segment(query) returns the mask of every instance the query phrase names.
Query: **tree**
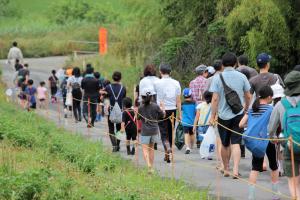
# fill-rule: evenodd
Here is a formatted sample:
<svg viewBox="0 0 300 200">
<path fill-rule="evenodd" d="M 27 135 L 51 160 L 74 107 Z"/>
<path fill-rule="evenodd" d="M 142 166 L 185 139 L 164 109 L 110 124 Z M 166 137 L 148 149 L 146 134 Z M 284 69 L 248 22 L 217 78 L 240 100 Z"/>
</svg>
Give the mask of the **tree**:
<svg viewBox="0 0 300 200">
<path fill-rule="evenodd" d="M 272 63 L 278 73 L 282 73 L 286 71 L 290 62 L 289 54 L 290 52 L 290 34 L 285 19 L 277 5 L 271 0 L 266 0 L 262 1 L 258 0 L 243 0 L 240 5 L 234 8 L 225 20 L 226 28 L 226 36 L 229 43 L 234 50 L 239 54 L 246 53 L 250 58 L 252 66 L 255 65 L 255 59 L 257 55 L 262 52 L 270 53 L 273 56 Z"/>
</svg>

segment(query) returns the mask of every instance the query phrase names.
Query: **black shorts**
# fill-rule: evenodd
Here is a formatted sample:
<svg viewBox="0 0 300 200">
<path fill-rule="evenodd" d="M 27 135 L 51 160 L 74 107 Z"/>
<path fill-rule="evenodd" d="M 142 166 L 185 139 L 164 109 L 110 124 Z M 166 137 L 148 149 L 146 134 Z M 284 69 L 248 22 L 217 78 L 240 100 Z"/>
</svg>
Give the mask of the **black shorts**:
<svg viewBox="0 0 300 200">
<path fill-rule="evenodd" d="M 38 100 L 41 102 L 44 102 L 46 100 L 43 98 Z"/>
<path fill-rule="evenodd" d="M 241 144 L 242 138 L 242 136 L 232 132 L 223 127 L 219 125 L 218 126 L 219 133 L 222 143 L 223 146 L 227 147 L 231 144 Z M 243 116 L 244 115 L 239 115 L 229 120 L 224 120 L 220 118 L 218 118 L 218 123 L 230 129 L 239 133 L 243 133 L 243 129 L 239 127 L 239 123 L 241 120 Z"/>
<path fill-rule="evenodd" d="M 36 103 L 31 103 L 30 108 L 32 109 L 36 109 Z"/>
<path fill-rule="evenodd" d="M 276 151 L 276 147 L 274 143 L 269 142 L 266 150 L 266 154 L 268 158 L 270 170 L 274 171 L 278 169 L 277 158 Z M 263 165 L 264 157 L 260 158 L 259 158 L 252 156 L 252 169 L 253 171 L 257 171 L 262 172 L 263 170 Z"/>
<path fill-rule="evenodd" d="M 193 127 L 191 127 L 183 126 L 183 130 L 184 134 L 194 135 L 192 134 L 194 134 L 193 131 Z"/>
<path fill-rule="evenodd" d="M 126 134 L 126 140 L 136 140 L 137 136 L 137 130 L 136 126 L 134 126 L 130 127 L 128 129 L 128 126 L 125 130 Z"/>
</svg>

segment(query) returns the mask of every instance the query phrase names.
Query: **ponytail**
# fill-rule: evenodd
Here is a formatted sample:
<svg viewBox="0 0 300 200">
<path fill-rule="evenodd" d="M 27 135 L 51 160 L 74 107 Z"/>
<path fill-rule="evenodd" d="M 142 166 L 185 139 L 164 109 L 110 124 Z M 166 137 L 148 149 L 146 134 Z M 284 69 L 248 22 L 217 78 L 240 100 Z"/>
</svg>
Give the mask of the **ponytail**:
<svg viewBox="0 0 300 200">
<path fill-rule="evenodd" d="M 273 91 L 271 87 L 269 86 L 265 86 L 261 88 L 258 92 L 257 97 L 254 102 L 252 106 L 253 113 L 254 112 L 259 112 L 260 103 L 260 99 L 264 99 L 270 97 L 274 96 L 273 95 Z"/>
<path fill-rule="evenodd" d="M 149 105 L 150 104 L 152 99 L 152 95 L 148 95 L 147 93 L 147 96 L 142 96 L 143 104 L 145 105 Z"/>
<path fill-rule="evenodd" d="M 259 112 L 260 100 L 259 102 L 260 98 L 258 96 L 253 103 L 252 108 L 253 112 Z"/>
</svg>

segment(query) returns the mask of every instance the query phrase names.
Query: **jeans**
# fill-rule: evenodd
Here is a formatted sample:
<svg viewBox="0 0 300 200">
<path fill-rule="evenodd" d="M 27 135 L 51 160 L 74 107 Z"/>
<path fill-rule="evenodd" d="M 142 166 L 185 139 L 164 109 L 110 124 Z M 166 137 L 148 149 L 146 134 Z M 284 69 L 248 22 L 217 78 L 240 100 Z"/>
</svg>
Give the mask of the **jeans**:
<svg viewBox="0 0 300 200">
<path fill-rule="evenodd" d="M 96 120 L 97 111 L 96 113 L 97 105 L 97 100 L 96 98 L 92 99 L 91 97 L 90 102 L 90 104 L 88 104 L 88 99 L 85 98 L 84 100 L 83 107 L 83 116 L 87 123 L 89 123 L 89 117 L 90 119 L 90 123 L 93 127 L 94 126 L 95 118 Z"/>
<path fill-rule="evenodd" d="M 73 98 L 73 110 L 74 116 L 76 121 L 81 121 L 81 101 L 75 100 Z"/>
</svg>

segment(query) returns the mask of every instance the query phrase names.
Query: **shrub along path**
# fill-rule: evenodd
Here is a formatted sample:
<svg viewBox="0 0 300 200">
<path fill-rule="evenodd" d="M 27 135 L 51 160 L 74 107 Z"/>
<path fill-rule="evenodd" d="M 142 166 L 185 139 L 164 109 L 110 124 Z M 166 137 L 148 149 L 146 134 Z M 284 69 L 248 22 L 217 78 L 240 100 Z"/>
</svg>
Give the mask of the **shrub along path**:
<svg viewBox="0 0 300 200">
<path fill-rule="evenodd" d="M 192 154 L 186 156 L 183 151 L 175 151 L 175 169 L 174 174 L 177 179 L 183 178 L 182 179 L 191 184 L 200 188 L 209 188 L 211 194 L 218 196 L 219 193 L 222 199 L 246 199 L 247 197 L 248 184 L 245 182 L 222 177 L 221 174 L 214 169 L 216 165 L 216 161 L 201 160 L 199 155 L 198 150 L 194 149 Z M 88 139 L 94 141 L 101 141 L 105 146 L 110 147 L 110 141 L 105 133 L 107 132 L 106 121 L 96 123 L 96 128 L 91 129 L 88 131 L 84 122 L 75 124 L 73 119 L 64 119 L 61 112 L 60 119 L 59 119 L 56 105 L 52 105 L 49 111 L 43 111 L 38 113 L 53 121 L 59 126 L 63 127 L 77 134 L 82 135 Z M 64 57 L 49 57 L 51 58 L 35 59 L 30 59 L 26 60 L 30 63 L 31 76 L 37 83 L 42 80 L 47 80 L 49 73 L 53 67 L 58 68 L 63 65 L 66 58 Z M 163 156 L 160 151 L 156 151 L 155 156 L 155 167 L 160 176 L 167 177 L 172 177 L 172 168 L 170 164 L 166 164 L 163 160 Z M 240 172 L 245 180 L 247 178 L 251 168 L 251 154 L 247 152 L 246 158 L 241 160 L 240 169 Z M 258 184 L 266 188 L 270 189 L 270 179 L 269 172 L 264 172 L 259 175 Z M 280 179 L 279 187 L 282 194 L 288 194 L 287 179 L 284 177 Z M 258 190 L 257 191 L 257 199 L 264 200 L 271 199 L 271 194 L 265 191 Z M 12 70 L 6 66 L 4 69 L 3 77 L 6 82 L 10 82 Z M 120 155 L 126 159 L 130 159 L 136 162 L 135 158 L 126 155 L 125 145 L 122 141 Z M 138 165 L 144 165 L 141 149 L 139 149 Z M 160 143 L 159 145 L 159 150 L 162 150 Z M 1 63 L 4 64 L 2 60 Z"/>
</svg>

